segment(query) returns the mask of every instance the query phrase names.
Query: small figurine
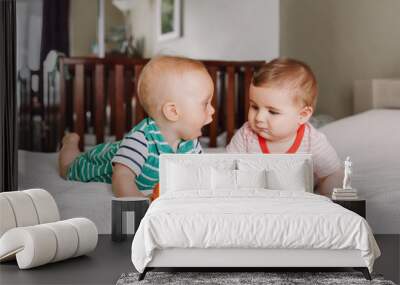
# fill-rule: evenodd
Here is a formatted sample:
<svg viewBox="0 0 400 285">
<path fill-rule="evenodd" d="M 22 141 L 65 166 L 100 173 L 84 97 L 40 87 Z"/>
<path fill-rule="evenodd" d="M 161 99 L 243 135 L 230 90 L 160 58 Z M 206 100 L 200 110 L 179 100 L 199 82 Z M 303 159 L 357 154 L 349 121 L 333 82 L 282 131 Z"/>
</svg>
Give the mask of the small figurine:
<svg viewBox="0 0 400 285">
<path fill-rule="evenodd" d="M 344 162 L 344 175 L 342 188 L 335 188 L 333 189 L 332 198 L 334 200 L 356 200 L 359 198 L 357 189 L 356 189 L 351 186 L 352 168 L 352 161 L 351 161 L 349 156 L 347 156 L 345 161 Z"/>
<path fill-rule="evenodd" d="M 344 174 L 343 185 L 343 189 L 352 189 L 351 183 L 352 167 L 352 161 L 351 161 L 349 156 L 347 156 L 345 161 L 344 164 Z"/>
</svg>

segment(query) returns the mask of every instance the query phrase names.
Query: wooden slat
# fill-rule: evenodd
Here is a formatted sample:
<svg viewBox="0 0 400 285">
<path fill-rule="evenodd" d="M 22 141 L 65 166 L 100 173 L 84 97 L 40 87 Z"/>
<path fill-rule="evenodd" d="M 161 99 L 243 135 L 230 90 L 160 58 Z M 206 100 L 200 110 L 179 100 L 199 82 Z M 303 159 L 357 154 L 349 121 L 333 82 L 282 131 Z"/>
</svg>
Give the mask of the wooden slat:
<svg viewBox="0 0 400 285">
<path fill-rule="evenodd" d="M 133 93 L 134 87 L 134 78 L 131 70 L 126 70 L 124 79 L 125 85 L 125 104 L 126 108 L 125 127 L 125 132 L 129 132 L 134 125 L 134 120 L 132 112 L 132 99 L 134 95 Z"/>
<path fill-rule="evenodd" d="M 247 121 L 249 106 L 249 90 L 252 78 L 252 74 L 253 72 L 252 67 L 248 66 L 246 68 L 245 66 L 244 81 L 244 113 L 245 115 L 244 120 Z"/>
<path fill-rule="evenodd" d="M 84 145 L 84 115 L 85 117 L 84 110 L 84 65 L 80 64 L 75 66 L 74 90 L 74 131 L 80 136 L 79 147 L 81 151 L 83 151 Z"/>
<path fill-rule="evenodd" d="M 135 114 L 135 124 L 139 123 L 141 121 L 145 118 L 145 114 L 144 110 L 141 105 L 138 99 L 137 92 L 137 88 L 140 75 L 141 72 L 143 67 L 142 65 L 136 65 L 135 68 L 135 76 L 134 74 L 135 82 L 134 95 L 136 99 Z"/>
<path fill-rule="evenodd" d="M 234 101 L 235 75 L 235 67 L 233 66 L 228 66 L 227 69 L 227 82 L 226 103 L 225 101 L 226 107 L 226 133 L 227 131 L 226 143 L 228 144 L 233 136 L 235 127 L 235 105 Z"/>
<path fill-rule="evenodd" d="M 115 68 L 115 108 L 113 116 L 111 116 L 115 118 L 115 135 L 117 140 L 121 140 L 123 138 L 125 131 L 125 127 L 124 120 L 125 116 L 124 95 L 124 65 L 116 65 Z"/>
<path fill-rule="evenodd" d="M 41 98 L 42 98 L 41 111 L 42 116 L 44 124 L 48 126 L 49 126 L 49 116 L 50 118 L 49 109 L 50 111 L 49 104 L 49 96 L 50 90 L 49 77 L 47 77 L 47 82 L 44 83 L 48 86 L 49 86 L 46 93 L 43 91 Z M 49 144 L 49 129 L 45 129 L 45 135 L 41 137 L 41 145 L 47 147 Z M 31 76 L 31 79 L 33 79 L 33 76 Z"/>
<path fill-rule="evenodd" d="M 84 81 L 84 89 L 85 87 L 84 94 L 85 94 L 84 99 L 84 106 L 85 122 L 84 126 L 85 128 L 83 132 L 88 133 L 90 127 L 93 126 L 92 121 L 93 117 L 92 106 L 93 97 L 91 91 L 91 81 L 93 80 L 93 76 L 87 76 L 87 70 L 85 70 Z M 87 116 L 88 112 L 91 115 L 88 120 Z"/>
<path fill-rule="evenodd" d="M 64 69 L 64 58 L 61 58 L 60 61 L 60 87 L 59 85 L 60 91 L 60 96 L 59 117 L 59 128 L 58 141 L 61 142 L 61 140 L 64 135 L 64 134 L 66 127 L 66 104 L 67 106 L 66 97 L 66 87 Z"/>
<path fill-rule="evenodd" d="M 95 128 L 96 140 L 96 144 L 102 143 L 104 140 L 104 122 L 105 122 L 104 118 L 105 114 L 104 97 L 104 65 L 98 63 L 95 68 L 95 99 L 94 103 L 95 109 Z"/>
<path fill-rule="evenodd" d="M 213 120 L 210 124 L 209 129 L 209 139 L 210 137 L 209 143 L 209 147 L 217 147 L 218 126 L 218 122 L 219 114 L 218 110 L 217 85 L 216 86 L 217 80 L 217 67 L 213 66 L 212 66 L 208 68 L 208 70 L 213 81 L 214 89 L 214 91 L 212 101 L 212 105 L 215 110 L 215 112 L 213 116 Z"/>
<path fill-rule="evenodd" d="M 43 107 L 43 120 L 46 126 L 50 127 L 46 129 L 44 137 L 42 141 L 43 143 L 41 151 L 42 150 L 43 152 L 44 148 L 48 148 L 51 146 L 52 140 L 52 125 L 51 127 L 52 118 L 51 97 L 51 90 L 50 85 L 51 87 L 50 80 L 50 76 L 47 77 L 47 81 L 46 83 L 48 87 L 47 92 L 45 95 L 43 90 L 42 92 L 43 104 L 42 109 Z"/>
<path fill-rule="evenodd" d="M 109 124 L 110 128 L 110 134 L 115 134 L 115 128 L 116 120 L 115 116 L 116 112 L 115 107 L 115 71 L 111 68 L 113 67 L 109 67 L 108 70 L 109 70 L 108 75 L 107 96 L 108 104 L 106 104 L 110 106 L 110 120 Z"/>
</svg>

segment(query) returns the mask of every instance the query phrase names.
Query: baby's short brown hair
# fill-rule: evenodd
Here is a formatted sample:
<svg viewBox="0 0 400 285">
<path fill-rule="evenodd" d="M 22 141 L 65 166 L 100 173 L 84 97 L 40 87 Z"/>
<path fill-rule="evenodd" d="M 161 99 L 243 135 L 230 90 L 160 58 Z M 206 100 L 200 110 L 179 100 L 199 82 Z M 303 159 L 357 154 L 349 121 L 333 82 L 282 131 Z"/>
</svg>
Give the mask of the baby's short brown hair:
<svg viewBox="0 0 400 285">
<path fill-rule="evenodd" d="M 257 87 L 262 87 L 275 86 L 293 89 L 294 93 L 294 98 L 296 103 L 302 103 L 306 106 L 311 106 L 314 110 L 316 104 L 318 92 L 316 79 L 310 67 L 306 64 L 298 60 L 287 58 L 277 58 L 261 66 L 253 75 L 252 84 Z"/>
<path fill-rule="evenodd" d="M 160 90 L 157 85 L 157 81 L 167 78 L 171 78 L 171 76 L 179 78 L 184 72 L 197 71 L 202 71 L 207 72 L 207 70 L 203 64 L 199 61 L 183 57 L 169 56 L 157 56 L 149 61 L 142 70 L 138 83 L 138 98 L 143 108 L 150 116 L 154 116 L 157 108 L 163 102 L 162 93 L 168 92 L 168 90 Z"/>
</svg>

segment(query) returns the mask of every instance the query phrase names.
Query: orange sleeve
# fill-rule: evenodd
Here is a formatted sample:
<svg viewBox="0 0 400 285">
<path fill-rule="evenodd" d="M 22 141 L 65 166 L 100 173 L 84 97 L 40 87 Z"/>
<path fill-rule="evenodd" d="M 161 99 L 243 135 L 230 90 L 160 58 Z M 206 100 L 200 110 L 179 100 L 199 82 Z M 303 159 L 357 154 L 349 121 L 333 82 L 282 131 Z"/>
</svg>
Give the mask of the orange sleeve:
<svg viewBox="0 0 400 285">
<path fill-rule="evenodd" d="M 157 183 L 154 188 L 151 196 L 151 201 L 153 201 L 159 197 L 159 183 Z"/>
</svg>

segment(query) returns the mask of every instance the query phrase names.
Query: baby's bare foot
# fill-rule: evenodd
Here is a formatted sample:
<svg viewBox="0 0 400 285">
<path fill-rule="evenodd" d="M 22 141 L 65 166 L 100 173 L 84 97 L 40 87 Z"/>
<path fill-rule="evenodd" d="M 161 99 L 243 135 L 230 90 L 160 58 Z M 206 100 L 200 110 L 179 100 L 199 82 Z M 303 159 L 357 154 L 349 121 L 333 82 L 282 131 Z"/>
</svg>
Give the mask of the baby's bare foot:
<svg viewBox="0 0 400 285">
<path fill-rule="evenodd" d="M 69 167 L 71 164 L 80 153 L 79 146 L 79 140 L 80 138 L 78 134 L 74 133 L 70 133 L 66 135 L 65 135 L 62 140 L 62 146 L 59 155 L 59 173 L 61 177 L 66 178 Z"/>
<path fill-rule="evenodd" d="M 65 147 L 75 146 L 79 148 L 79 145 L 78 147 L 80 137 L 79 136 L 77 133 L 69 133 L 64 136 L 62 140 L 62 148 Z"/>
</svg>

